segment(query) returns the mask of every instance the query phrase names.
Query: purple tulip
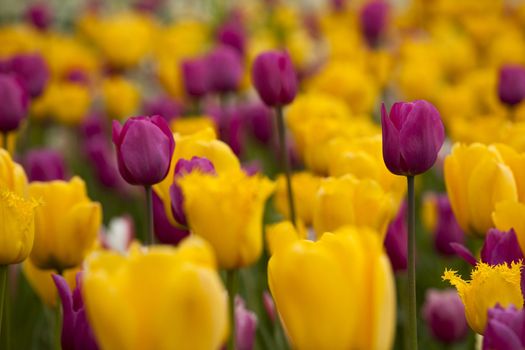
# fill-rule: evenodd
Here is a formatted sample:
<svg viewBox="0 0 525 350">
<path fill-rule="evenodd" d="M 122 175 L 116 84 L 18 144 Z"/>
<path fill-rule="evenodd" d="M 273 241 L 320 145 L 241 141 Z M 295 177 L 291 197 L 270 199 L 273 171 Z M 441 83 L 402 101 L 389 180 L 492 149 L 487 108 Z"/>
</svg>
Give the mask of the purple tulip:
<svg viewBox="0 0 525 350">
<path fill-rule="evenodd" d="M 65 79 L 70 82 L 75 83 L 82 85 L 88 85 L 90 80 L 88 74 L 85 70 L 77 68 L 73 68 L 66 73 Z"/>
<path fill-rule="evenodd" d="M 209 82 L 211 90 L 218 93 L 223 93 L 237 90 L 238 87 L 242 78 L 243 70 L 241 58 L 237 51 L 229 46 L 221 45 L 212 50 L 206 57 L 206 65 L 211 68 L 208 70 Z"/>
<path fill-rule="evenodd" d="M 26 173 L 30 181 L 42 181 L 65 180 L 65 164 L 62 155 L 57 151 L 49 149 L 42 149 L 38 150 L 32 150 L 25 156 L 24 166 Z"/>
<path fill-rule="evenodd" d="M 360 17 L 360 26 L 364 37 L 370 46 L 373 47 L 377 45 L 381 36 L 385 30 L 387 24 L 389 12 L 389 7 L 388 3 L 382 0 L 372 0 L 365 4 L 361 10 Z"/>
<path fill-rule="evenodd" d="M 53 19 L 51 10 L 48 5 L 44 2 L 43 2 L 33 4 L 26 9 L 25 16 L 26 20 L 32 24 L 36 28 L 43 31 L 47 29 L 50 25 Z"/>
<path fill-rule="evenodd" d="M 432 196 L 431 200 L 435 201 L 435 205 L 437 213 L 437 224 L 434 233 L 434 245 L 437 251 L 445 255 L 455 255 L 455 250 L 451 247 L 450 243 L 456 243 L 463 244 L 465 239 L 464 234 L 457 221 L 454 215 L 447 194 L 433 195 Z"/>
<path fill-rule="evenodd" d="M 273 123 L 273 115 L 272 110 L 265 105 L 261 103 L 257 104 L 254 104 L 247 106 L 243 109 L 244 119 L 246 119 L 250 126 L 251 132 L 255 138 L 259 141 L 264 144 L 269 144 L 272 140 L 273 132 L 274 128 Z"/>
<path fill-rule="evenodd" d="M 450 243 L 450 246 L 453 250 L 456 255 L 472 266 L 476 266 L 477 262 L 477 260 L 472 253 L 465 245 L 458 243 L 452 242 L 454 243 Z"/>
<path fill-rule="evenodd" d="M 235 325 L 236 329 L 235 336 L 235 342 L 237 350 L 252 350 L 254 346 L 255 335 L 258 321 L 255 313 L 247 309 L 244 301 L 238 294 L 235 298 Z"/>
<path fill-rule="evenodd" d="M 407 270 L 407 243 L 408 235 L 406 222 L 407 206 L 404 201 L 399 210 L 397 215 L 391 223 L 388 228 L 384 243 L 385 248 L 392 265 L 393 269 L 395 272 Z"/>
<path fill-rule="evenodd" d="M 295 98 L 297 91 L 297 76 L 290 58 L 287 52 L 273 51 L 269 51 L 261 54 L 254 60 L 252 71 L 252 81 L 260 97 L 267 106 L 280 106 L 289 104 Z"/>
<path fill-rule="evenodd" d="M 271 322 L 274 322 L 276 318 L 276 311 L 275 304 L 271 295 L 268 291 L 264 291 L 263 294 L 263 305 L 266 312 Z"/>
<path fill-rule="evenodd" d="M 22 120 L 27 116 L 28 106 L 28 96 L 24 89 L 15 76 L 6 74 L 0 74 L 0 132 L 5 133 L 15 130 L 18 128 Z"/>
<path fill-rule="evenodd" d="M 104 116 L 98 113 L 92 113 L 85 118 L 82 123 L 80 127 L 82 133 L 84 137 L 88 139 L 94 136 L 99 135 L 105 135 L 105 127 Z"/>
<path fill-rule="evenodd" d="M 523 253 L 521 251 L 515 231 L 511 228 L 508 232 L 500 231 L 496 229 L 490 229 L 486 234 L 484 243 L 481 252 L 481 261 L 491 265 L 496 265 L 505 263 L 510 264 L 524 259 Z"/>
<path fill-rule="evenodd" d="M 124 184 L 121 177 L 118 174 L 118 168 L 114 156 L 113 151 L 104 134 L 99 134 L 91 137 L 86 141 L 84 146 L 87 157 L 91 163 L 96 177 L 101 184 L 107 188 L 116 189 L 122 188 Z"/>
<path fill-rule="evenodd" d="M 383 103 L 381 113 L 383 144 L 383 159 L 390 172 L 399 175 L 411 176 L 423 173 L 430 169 L 434 164 L 445 137 L 444 128 L 440 115 L 436 108 L 429 102 L 422 100 L 411 102 L 398 102 L 394 104 L 388 114 Z"/>
<path fill-rule="evenodd" d="M 504 65 L 499 71 L 498 94 L 501 102 L 512 107 L 520 103 L 525 97 L 525 68 L 518 65 Z"/>
<path fill-rule="evenodd" d="M 197 98 L 203 97 L 205 95 L 210 91 L 210 78 L 208 70 L 208 64 L 205 58 L 193 58 L 195 59 L 186 60 L 182 62 L 181 67 L 183 80 L 186 93 L 190 96 Z"/>
<path fill-rule="evenodd" d="M 173 119 L 181 114 L 181 106 L 175 101 L 166 96 L 159 96 L 155 98 L 144 102 L 143 108 L 143 112 L 147 115 L 158 115 L 169 121 Z"/>
<path fill-rule="evenodd" d="M 441 342 L 449 344 L 459 341 L 465 337 L 468 331 L 468 327 L 465 315 L 464 306 L 456 291 L 451 289 L 441 291 L 435 289 L 431 289 L 426 292 L 426 297 L 422 312 L 425 321 L 433 337 Z"/>
<path fill-rule="evenodd" d="M 49 79 L 50 75 L 48 66 L 40 54 L 24 54 L 15 56 L 10 60 L 9 64 L 10 72 L 14 74 L 18 77 L 21 84 L 31 97 L 37 97 L 42 93 Z"/>
<path fill-rule="evenodd" d="M 175 227 L 170 223 L 166 215 L 164 207 L 162 201 L 154 191 L 152 193 L 153 214 L 154 232 L 156 237 L 160 243 L 165 244 L 176 245 L 183 239 L 189 235 L 189 231 Z"/>
<path fill-rule="evenodd" d="M 167 123 L 162 117 L 158 116 L 146 117 L 145 116 L 129 118 L 122 127 L 118 121 L 113 121 L 113 143 L 116 145 L 118 166 L 121 176 L 129 183 L 133 185 L 151 186 L 162 181 L 168 173 L 175 144 L 172 133 L 169 128 Z"/>
<path fill-rule="evenodd" d="M 521 350 L 525 348 L 525 309 L 517 309 L 515 306 L 511 305 L 505 309 L 498 304 L 496 306 L 488 310 L 488 319 L 486 328 L 484 333 L 482 349 L 485 350 Z"/>
<path fill-rule="evenodd" d="M 97 350 L 98 348 L 93 332 L 88 322 L 87 316 L 84 307 L 81 291 L 81 273 L 76 274 L 76 287 L 72 293 L 66 281 L 62 276 L 55 274 L 51 275 L 57 288 L 61 300 L 63 312 L 63 321 L 61 337 L 61 345 L 63 350 Z"/>
<path fill-rule="evenodd" d="M 239 23 L 235 22 L 227 22 L 221 26 L 218 30 L 217 35 L 218 42 L 223 45 L 231 47 L 236 50 L 241 57 L 243 57 L 245 53 L 246 45 L 246 35 L 243 28 Z"/>
</svg>

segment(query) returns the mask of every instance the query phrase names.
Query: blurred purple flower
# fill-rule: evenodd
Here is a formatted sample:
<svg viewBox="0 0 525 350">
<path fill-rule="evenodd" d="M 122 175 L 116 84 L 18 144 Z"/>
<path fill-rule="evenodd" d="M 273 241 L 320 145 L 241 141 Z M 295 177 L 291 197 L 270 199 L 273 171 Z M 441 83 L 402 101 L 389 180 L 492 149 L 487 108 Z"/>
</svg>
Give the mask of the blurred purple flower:
<svg viewBox="0 0 525 350">
<path fill-rule="evenodd" d="M 487 325 L 484 333 L 482 349 L 485 350 L 521 350 L 525 348 L 525 309 L 517 309 L 515 306 L 511 305 L 505 309 L 498 304 L 496 306 L 488 310 L 488 316 Z"/>
<path fill-rule="evenodd" d="M 206 57 L 206 63 L 208 67 L 212 67 L 214 69 L 208 69 L 209 82 L 211 90 L 218 93 L 224 93 L 234 91 L 238 88 L 242 78 L 243 70 L 241 58 L 238 52 L 230 46 L 220 45 L 210 51 Z"/>
<path fill-rule="evenodd" d="M 462 340 L 466 335 L 468 331 L 468 327 L 465 315 L 464 306 L 456 291 L 451 289 L 443 290 L 429 289 L 426 294 L 426 297 L 422 312 L 425 321 L 433 337 L 441 342 L 449 344 Z"/>
<path fill-rule="evenodd" d="M 364 5 L 360 13 L 360 24 L 362 33 L 368 44 L 372 47 L 376 46 L 385 30 L 387 25 L 389 13 L 389 6 L 387 2 L 383 0 L 371 0 Z"/>
<path fill-rule="evenodd" d="M 198 58 L 189 59 L 182 62 L 181 67 L 183 81 L 186 93 L 190 96 L 197 98 L 203 97 L 205 95 L 210 91 L 210 76 L 208 70 L 208 64 L 206 59 L 198 57 Z"/>
<path fill-rule="evenodd" d="M 264 144 L 269 144 L 272 140 L 273 132 L 274 128 L 273 123 L 273 118 L 274 118 L 272 110 L 265 105 L 261 103 L 253 104 L 245 106 L 242 110 L 243 117 L 249 124 L 249 126 L 254 137 L 259 141 Z"/>
<path fill-rule="evenodd" d="M 145 115 L 158 115 L 169 121 L 173 119 L 181 114 L 181 106 L 175 101 L 166 96 L 158 96 L 154 98 L 146 101 L 145 100 L 143 107 L 143 111 Z"/>
<path fill-rule="evenodd" d="M 451 207 L 447 194 L 430 194 L 430 198 L 428 200 L 434 201 L 436 213 L 437 221 L 435 229 L 433 233 L 434 235 L 434 245 L 437 251 L 445 255 L 455 255 L 455 250 L 451 247 L 450 243 L 456 243 L 463 244 L 465 239 L 464 233 L 457 222 Z"/>
<path fill-rule="evenodd" d="M 104 134 L 99 134 L 93 136 L 86 140 L 84 145 L 86 154 L 93 167 L 96 176 L 102 185 L 108 188 L 119 189 L 123 187 L 124 183 L 119 175 L 114 153 Z"/>
<path fill-rule="evenodd" d="M 525 68 L 518 65 L 506 65 L 501 67 L 499 72 L 498 91 L 498 95 L 502 103 L 512 107 L 520 103 L 525 97 Z"/>
<path fill-rule="evenodd" d="M 407 244 L 408 234 L 406 222 L 407 208 L 406 202 L 403 202 L 396 216 L 389 226 L 387 232 L 384 243 L 385 248 L 392 265 L 394 272 L 405 271 L 407 267 Z"/>
<path fill-rule="evenodd" d="M 160 243 L 164 244 L 177 245 L 179 242 L 191 233 L 187 230 L 175 227 L 170 223 L 167 217 L 162 200 L 161 200 L 154 190 L 152 193 L 153 215 L 154 232 L 156 237 Z"/>
<path fill-rule="evenodd" d="M 28 110 L 28 97 L 25 90 L 14 75 L 0 73 L 0 132 L 5 133 L 10 132 L 17 129 L 24 118 L 26 118 Z"/>
<path fill-rule="evenodd" d="M 229 46 L 236 50 L 241 57 L 243 57 L 245 53 L 246 45 L 246 36 L 243 26 L 237 22 L 229 21 L 220 26 L 217 32 L 217 39 L 220 44 L 224 45 Z"/>
<path fill-rule="evenodd" d="M 244 301 L 238 294 L 235 298 L 235 328 L 236 326 L 235 338 L 236 348 L 239 350 L 252 350 L 254 346 L 255 335 L 258 321 L 255 313 L 247 309 Z"/>
<path fill-rule="evenodd" d="M 25 16 L 26 20 L 30 23 L 36 28 L 43 31 L 47 29 L 51 24 L 53 19 L 53 15 L 50 6 L 45 2 L 39 2 L 30 5 L 26 9 Z"/>
<path fill-rule="evenodd" d="M 296 73 L 290 58 L 287 52 L 277 51 L 267 51 L 258 55 L 253 64 L 252 69 L 252 81 L 260 97 L 265 104 L 269 106 L 281 106 L 286 105 L 292 102 L 297 92 L 297 78 Z"/>
<path fill-rule="evenodd" d="M 50 77 L 49 67 L 40 54 L 20 54 L 20 55 L 13 56 L 9 62 L 9 70 L 18 77 L 21 84 L 32 98 L 40 95 L 44 90 Z"/>
<path fill-rule="evenodd" d="M 29 181 L 41 181 L 66 180 L 66 173 L 64 160 L 61 154 L 55 150 L 47 149 L 36 149 L 28 152 L 23 163 Z"/>
</svg>

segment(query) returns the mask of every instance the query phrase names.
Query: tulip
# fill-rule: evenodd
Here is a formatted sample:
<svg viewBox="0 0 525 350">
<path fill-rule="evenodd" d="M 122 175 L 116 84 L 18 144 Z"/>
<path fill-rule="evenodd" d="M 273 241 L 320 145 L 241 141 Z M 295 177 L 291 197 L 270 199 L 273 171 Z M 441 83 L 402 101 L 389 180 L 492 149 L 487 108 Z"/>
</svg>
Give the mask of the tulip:
<svg viewBox="0 0 525 350">
<path fill-rule="evenodd" d="M 69 350 L 97 350 L 98 348 L 96 340 L 88 321 L 81 292 L 81 272 L 76 274 L 76 286 L 72 293 L 65 278 L 54 273 L 52 277 L 58 291 L 62 305 L 63 315 L 61 337 L 61 343 L 62 349 Z"/>
<path fill-rule="evenodd" d="M 27 116 L 28 106 L 28 97 L 26 92 L 17 79 L 13 75 L 0 74 L 0 132 L 5 134 L 17 129 L 22 121 Z"/>
<path fill-rule="evenodd" d="M 517 186 L 512 172 L 509 166 L 505 164 L 496 148 L 476 143 L 471 145 L 455 144 L 452 149 L 452 153 L 445 158 L 444 169 L 445 182 L 451 206 L 458 223 L 465 233 L 474 234 L 482 237 L 494 224 L 491 215 L 496 208 L 497 204 L 506 200 L 517 201 L 518 197 Z M 499 228 L 507 230 L 511 228 Z"/>
<path fill-rule="evenodd" d="M 518 310 L 515 306 L 511 305 L 505 309 L 499 305 L 497 305 L 493 308 L 489 309 L 488 314 L 488 324 L 483 339 L 483 350 L 505 350 L 514 349 L 518 350 L 525 348 L 525 313 L 524 309 Z"/>
<path fill-rule="evenodd" d="M 36 3 L 27 7 L 25 14 L 26 20 L 32 24 L 36 28 L 40 30 L 45 31 L 49 27 L 53 20 L 53 16 L 49 7 L 46 3 Z"/>
<path fill-rule="evenodd" d="M 399 210 L 397 215 L 389 225 L 385 238 L 384 243 L 385 248 L 393 268 L 394 272 L 402 271 L 406 271 L 407 267 L 407 246 L 408 236 L 406 220 L 407 210 L 406 203 L 403 203 Z"/>
<path fill-rule="evenodd" d="M 309 172 L 303 172 L 295 173 L 292 177 L 292 181 L 293 187 L 299 188 L 302 190 L 294 192 L 294 202 L 297 203 L 297 217 L 307 225 L 309 226 L 313 223 L 314 213 L 314 205 L 316 201 L 318 191 L 321 185 L 321 178 Z M 281 175 L 277 178 L 276 185 L 276 192 L 274 198 L 275 206 L 278 212 L 288 219 L 291 219 L 287 199 L 285 177 Z"/>
<path fill-rule="evenodd" d="M 507 65 L 500 68 L 499 72 L 498 93 L 501 102 L 511 107 L 513 107 L 520 103 L 525 97 L 525 67 L 514 65 Z"/>
<path fill-rule="evenodd" d="M 317 242 L 299 240 L 276 251 L 269 261 L 268 268 L 268 280 L 270 289 L 286 332 L 294 349 L 391 349 L 395 327 L 395 288 L 393 275 L 387 256 L 383 251 L 380 236 L 377 232 L 367 229 L 345 228 L 336 233 L 325 233 Z"/>
<path fill-rule="evenodd" d="M 114 75 L 105 79 L 102 83 L 102 95 L 106 113 L 112 117 L 121 120 L 127 118 L 128 116 L 136 113 L 139 107 L 140 101 L 140 92 L 138 86 L 131 81 L 120 76 Z"/>
<path fill-rule="evenodd" d="M 238 54 L 236 50 L 228 46 L 221 45 L 217 47 L 208 54 L 206 58 L 206 65 L 209 67 L 222 67 L 219 69 L 208 69 L 209 84 L 212 91 L 219 93 L 223 93 L 237 90 L 241 81 L 243 71 L 241 59 L 240 55 Z"/>
<path fill-rule="evenodd" d="M 273 118 L 272 111 L 267 107 L 263 104 L 255 104 L 244 107 L 243 111 L 243 117 L 248 120 L 249 125 L 252 133 L 255 138 L 263 144 L 267 144 L 271 142 L 273 134 Z"/>
<path fill-rule="evenodd" d="M 208 65 L 207 61 L 203 58 L 197 58 L 189 60 L 183 61 L 181 67 L 182 71 L 183 81 L 186 93 L 190 96 L 197 98 L 202 97 L 208 93 L 210 89 L 210 79 L 208 71 Z"/>
<path fill-rule="evenodd" d="M 291 221 L 282 221 L 274 224 L 266 225 L 265 229 L 266 245 L 269 253 L 272 255 L 278 250 L 300 239 L 306 239 L 308 234 L 304 226 L 300 220 L 298 223 L 297 228 L 293 225 Z"/>
<path fill-rule="evenodd" d="M 126 215 L 126 216 L 112 218 L 108 224 L 107 228 L 101 232 L 100 239 L 101 243 L 104 248 L 125 254 L 134 239 L 135 233 L 134 223 L 131 217 Z"/>
<path fill-rule="evenodd" d="M 250 265 L 258 259 L 262 250 L 262 223 L 264 207 L 266 201 L 273 191 L 274 187 L 273 183 L 260 175 L 248 176 L 241 171 L 220 173 L 216 176 L 199 172 L 191 172 L 178 180 L 184 196 L 184 210 L 191 231 L 211 243 L 216 253 L 220 268 L 231 269 Z"/>
<path fill-rule="evenodd" d="M 433 289 L 426 291 L 426 297 L 422 312 L 425 321 L 433 337 L 438 340 L 446 344 L 458 342 L 466 336 L 468 329 L 467 322 L 465 316 L 465 309 L 456 291 L 450 289 L 441 291 Z"/>
<path fill-rule="evenodd" d="M 217 32 L 217 39 L 220 44 L 225 45 L 231 47 L 236 50 L 241 57 L 244 56 L 246 48 L 246 35 L 241 25 L 235 22 L 227 22 L 220 27 Z"/>
<path fill-rule="evenodd" d="M 276 317 L 276 314 L 275 305 L 271 295 L 268 291 L 264 291 L 263 294 L 263 305 L 266 312 L 270 320 L 270 321 L 274 322 Z"/>
<path fill-rule="evenodd" d="M 0 148 L 0 188 L 6 189 L 13 192 L 19 196 L 26 198 L 28 193 L 27 192 L 27 178 L 23 168 L 18 164 L 14 162 L 9 154 L 6 150 Z"/>
<path fill-rule="evenodd" d="M 516 235 L 522 252 L 525 252 L 525 221 L 522 219 L 525 215 L 525 204 L 518 202 L 506 200 L 508 201 L 503 201 L 497 204 L 492 215 L 494 223 L 497 229 L 503 231 L 514 231 Z"/>
<path fill-rule="evenodd" d="M 401 102 L 395 103 L 388 114 L 383 103 L 381 113 L 381 119 L 383 138 L 383 157 L 388 170 L 397 175 L 411 176 L 424 173 L 433 166 L 445 138 L 444 129 L 439 113 L 434 106 L 423 100 L 407 103 Z"/>
<path fill-rule="evenodd" d="M 105 134 L 105 116 L 100 113 L 92 113 L 85 118 L 80 126 L 80 128 L 84 137 L 89 140 L 92 137 Z"/>
<path fill-rule="evenodd" d="M 147 115 L 158 115 L 164 118 L 168 122 L 181 114 L 181 106 L 171 99 L 167 97 L 163 96 L 159 96 L 154 99 L 149 100 L 144 103 L 143 108 L 143 112 Z"/>
<path fill-rule="evenodd" d="M 373 0 L 366 3 L 361 10 L 360 17 L 360 24 L 363 35 L 371 47 L 376 46 L 381 36 L 385 30 L 387 24 L 389 13 L 389 7 L 388 3 L 382 0 Z"/>
<path fill-rule="evenodd" d="M 84 145 L 86 154 L 93 168 L 95 175 L 100 183 L 106 187 L 120 189 L 124 184 L 122 179 L 118 174 L 118 168 L 114 153 L 112 148 L 104 134 L 99 134 L 88 139 Z"/>
<path fill-rule="evenodd" d="M 29 151 L 25 158 L 25 168 L 30 182 L 37 181 L 65 180 L 65 164 L 62 155 L 56 151 L 49 149 L 42 149 L 38 150 Z"/>
<path fill-rule="evenodd" d="M 185 229 L 172 225 L 168 219 L 165 212 L 163 202 L 155 192 L 153 192 L 153 220 L 155 237 L 157 238 L 159 242 L 163 244 L 178 245 L 180 241 L 189 235 L 189 231 Z"/>
<path fill-rule="evenodd" d="M 267 106 L 283 106 L 292 102 L 297 92 L 297 79 L 295 71 L 288 53 L 276 51 L 271 51 L 260 54 L 255 60 L 252 69 L 252 81 L 260 97 Z"/>
<path fill-rule="evenodd" d="M 237 350 L 252 350 L 254 346 L 255 335 L 258 321 L 257 316 L 254 312 L 247 309 L 244 301 L 241 297 L 237 296 L 235 300 L 235 312 L 236 338 L 235 342 Z"/>
<path fill-rule="evenodd" d="M 10 71 L 18 77 L 21 84 L 28 94 L 33 98 L 41 95 L 49 80 L 50 76 L 48 65 L 39 54 L 26 54 L 24 55 L 19 55 L 15 56 L 10 60 L 9 65 Z"/>
<path fill-rule="evenodd" d="M 497 265 L 506 263 L 510 266 L 513 263 L 517 263 L 524 260 L 524 256 L 520 248 L 515 231 L 511 229 L 507 232 L 502 231 L 495 229 L 490 229 L 486 235 L 485 240 L 480 255 L 482 262 L 492 265 Z"/>
<path fill-rule="evenodd" d="M 108 350 L 159 349 L 219 349 L 223 343 L 228 331 L 227 296 L 216 270 L 212 249 L 202 240 L 194 237 L 184 240 L 178 249 L 165 246 L 150 247 L 149 249 L 132 248 L 126 256 L 108 251 L 90 255 L 86 260 L 82 287 L 85 309 L 99 346 Z"/>
<path fill-rule="evenodd" d="M 35 237 L 34 246 L 30 256 L 33 263 L 40 269 L 54 269 L 60 271 L 80 265 L 89 250 L 93 248 L 97 238 L 101 224 L 101 207 L 99 203 L 93 202 L 88 198 L 84 181 L 78 177 L 74 177 L 68 182 L 63 181 L 39 182 L 30 183 L 29 189 L 30 195 L 44 204 L 36 208 L 35 225 Z"/>
<path fill-rule="evenodd" d="M 151 186 L 162 181 L 166 176 L 170 167 L 171 158 L 175 147 L 173 136 L 165 120 L 159 116 L 151 117 L 134 117 L 127 120 L 123 127 L 116 121 L 113 122 L 113 142 L 116 146 L 117 152 L 118 167 L 121 175 L 127 182 L 133 185 Z"/>
<path fill-rule="evenodd" d="M 521 277 L 521 263 L 513 263 L 509 266 L 505 264 L 493 266 L 480 262 L 472 273 L 470 281 L 465 281 L 454 271 L 446 270 L 442 278 L 447 281 L 457 289 L 459 295 L 465 307 L 466 318 L 469 325 L 475 332 L 483 335 L 487 324 L 487 311 L 498 303 L 504 307 L 511 305 L 517 305 L 520 309 L 523 304 L 523 298 L 520 285 Z"/>
</svg>

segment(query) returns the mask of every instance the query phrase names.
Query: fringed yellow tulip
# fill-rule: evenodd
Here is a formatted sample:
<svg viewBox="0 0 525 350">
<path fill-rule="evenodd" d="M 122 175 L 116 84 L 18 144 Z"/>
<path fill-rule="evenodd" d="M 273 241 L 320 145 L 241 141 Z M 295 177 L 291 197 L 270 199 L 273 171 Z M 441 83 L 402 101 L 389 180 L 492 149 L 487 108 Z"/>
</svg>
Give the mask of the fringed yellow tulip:
<svg viewBox="0 0 525 350">
<path fill-rule="evenodd" d="M 292 180 L 293 188 L 295 188 L 294 195 L 294 201 L 296 208 L 296 215 L 308 226 L 312 224 L 313 220 L 313 209 L 316 197 L 316 194 L 321 182 L 321 178 L 309 172 L 300 172 L 292 175 Z M 285 177 L 282 175 L 277 178 L 276 185 L 276 192 L 274 198 L 276 209 L 285 217 L 289 219 L 289 212 L 288 199 L 286 189 Z"/>
<path fill-rule="evenodd" d="M 449 281 L 452 285 L 456 287 L 465 307 L 466 318 L 471 328 L 479 334 L 483 334 L 487 323 L 487 311 L 491 308 L 498 304 L 505 308 L 511 304 L 518 308 L 522 308 L 523 304 L 523 299 L 520 287 L 520 275 L 521 263 L 513 263 L 510 267 L 506 264 L 493 266 L 483 263 L 478 263 L 474 271 L 472 272 L 470 281 L 465 281 L 457 275 L 455 271 L 445 271 L 443 279 Z"/>
<path fill-rule="evenodd" d="M 243 267 L 251 264 L 259 258 L 262 250 L 262 224 L 265 202 L 274 190 L 274 184 L 266 178 L 258 175 L 250 176 L 238 171 L 220 173 L 216 176 L 197 172 L 193 172 L 181 178 L 178 182 L 184 193 L 184 207 L 189 226 L 193 233 L 206 239 L 214 247 L 220 267 L 228 269 Z"/>
<path fill-rule="evenodd" d="M 518 188 L 511 169 L 505 162 L 495 147 L 476 143 L 471 145 L 457 144 L 453 147 L 452 152 L 445 160 L 444 166 L 446 187 L 454 214 L 460 226 L 465 232 L 480 235 L 485 235 L 486 231 L 494 225 L 491 216 L 497 203 L 506 200 L 516 201 L 518 197 Z"/>
<path fill-rule="evenodd" d="M 35 238 L 33 250 L 30 257 L 34 264 L 40 269 L 55 269 L 59 271 L 80 265 L 88 251 L 94 246 L 98 235 L 101 223 L 101 207 L 99 203 L 91 201 L 87 196 L 85 184 L 82 179 L 75 177 L 69 181 L 35 182 L 30 184 L 29 189 L 31 196 L 43 203 L 36 209 L 35 226 Z"/>
<path fill-rule="evenodd" d="M 317 194 L 317 198 L 315 203 L 313 224 L 316 234 L 319 235 L 327 231 L 331 231 L 347 225 L 351 225 L 361 227 L 368 227 L 377 230 L 383 237 L 386 232 L 387 225 L 395 212 L 396 206 L 391 194 L 385 192 L 377 182 L 368 179 L 360 180 L 351 175 L 346 175 L 338 178 L 331 177 L 323 180 Z"/>
<path fill-rule="evenodd" d="M 110 252 L 96 252 L 86 259 L 82 293 L 88 318 L 100 347 L 107 350 L 158 349 L 219 349 L 224 343 L 228 330 L 227 295 L 216 272 L 213 251 L 203 240 L 193 237 L 185 240 L 178 249 L 165 246 L 152 247 L 148 249 L 135 247 L 125 256 Z"/>
<path fill-rule="evenodd" d="M 325 233 L 318 242 L 300 240 L 284 246 L 276 251 L 269 261 L 268 278 L 270 289 L 285 328 L 294 348 L 301 349 L 391 349 L 395 328 L 395 288 L 392 270 L 388 258 L 382 249 L 382 242 L 378 233 L 368 229 L 345 228 L 336 233 Z"/>
</svg>

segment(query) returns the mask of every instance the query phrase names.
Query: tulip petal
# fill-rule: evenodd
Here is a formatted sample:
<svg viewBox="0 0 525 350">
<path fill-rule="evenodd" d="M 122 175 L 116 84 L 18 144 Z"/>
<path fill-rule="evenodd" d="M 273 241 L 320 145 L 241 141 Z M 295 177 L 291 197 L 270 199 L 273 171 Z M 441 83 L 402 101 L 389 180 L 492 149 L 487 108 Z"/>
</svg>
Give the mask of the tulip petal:
<svg viewBox="0 0 525 350">
<path fill-rule="evenodd" d="M 400 146 L 399 132 L 387 113 L 385 106 L 383 102 L 381 110 L 381 118 L 383 141 L 382 147 L 383 149 L 383 156 L 385 164 L 390 171 L 395 174 L 398 174 L 398 169 L 400 169 L 401 163 L 401 158 L 399 150 Z"/>
<path fill-rule="evenodd" d="M 74 333 L 74 324 L 75 316 L 73 312 L 73 307 L 72 294 L 70 289 L 65 279 L 61 276 L 56 274 L 52 274 L 52 278 L 55 284 L 62 303 L 63 317 L 62 323 L 61 344 L 63 349 L 73 349 L 74 339 L 73 337 Z"/>
<path fill-rule="evenodd" d="M 485 338 L 490 339 L 491 343 L 490 345 L 490 349 L 495 350 L 522 350 L 523 348 L 520 340 L 518 336 L 507 326 L 501 322 L 495 320 L 491 320 L 488 324 L 487 329 L 485 334 Z M 484 343 L 484 349 L 485 347 L 485 341 Z"/>
<path fill-rule="evenodd" d="M 470 251 L 467 247 L 462 244 L 454 242 L 450 243 L 450 246 L 455 253 L 461 258 L 468 263 L 473 266 L 476 266 L 477 262 L 477 260 Z"/>
</svg>

